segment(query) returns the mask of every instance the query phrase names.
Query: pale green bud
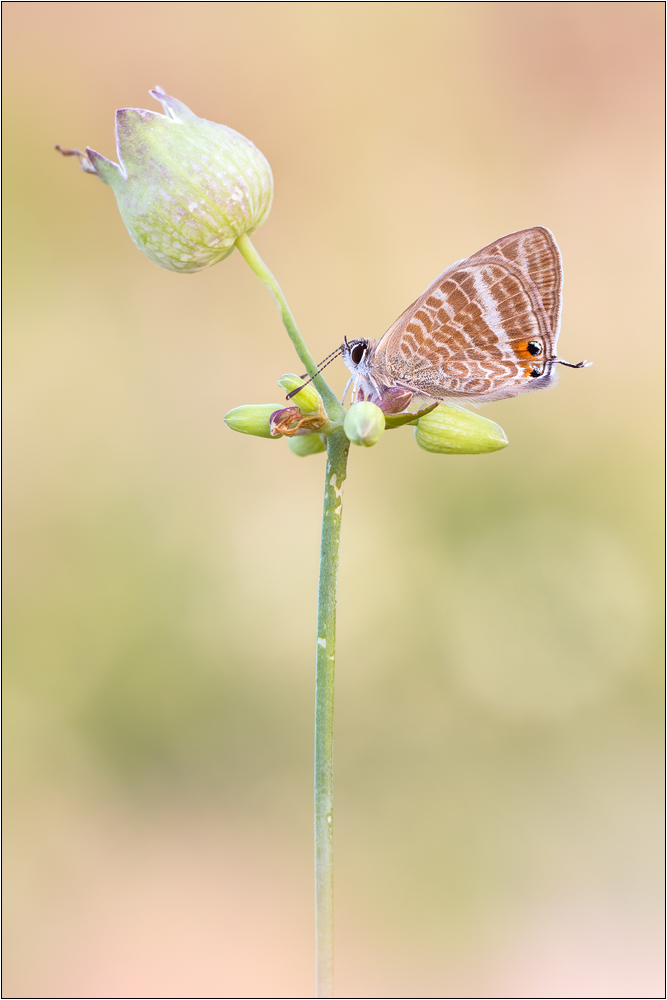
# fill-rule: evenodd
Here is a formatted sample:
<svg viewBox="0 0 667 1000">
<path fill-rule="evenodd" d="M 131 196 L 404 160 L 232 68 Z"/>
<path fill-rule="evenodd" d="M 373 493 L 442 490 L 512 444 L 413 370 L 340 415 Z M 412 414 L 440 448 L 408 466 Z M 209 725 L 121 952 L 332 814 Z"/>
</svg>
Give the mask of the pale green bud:
<svg viewBox="0 0 667 1000">
<path fill-rule="evenodd" d="M 508 440 L 502 428 L 494 422 L 478 414 L 454 405 L 440 404 L 419 420 L 415 432 L 415 437 L 419 446 L 429 452 L 445 454 L 477 454 L 496 451 L 507 446 Z"/>
<path fill-rule="evenodd" d="M 304 457 L 321 452 L 326 450 L 326 440 L 323 435 L 317 434 L 309 434 L 305 435 L 298 435 L 288 439 L 288 445 L 291 451 L 297 456 Z"/>
<path fill-rule="evenodd" d="M 78 155 L 83 170 L 96 174 L 113 189 L 124 222 L 135 244 L 154 262 L 170 270 L 185 273 L 195 272 L 221 261 L 231 253 L 238 238 L 257 229 L 269 214 L 273 193 L 273 180 L 268 162 L 251 141 L 231 128 L 198 117 L 183 104 L 157 87 L 149 93 L 163 104 L 165 115 L 146 110 L 126 108 L 116 111 L 116 128 L 118 164 L 87 147 L 85 155 L 78 150 L 60 150 L 67 155 Z"/>
<path fill-rule="evenodd" d="M 351 442 L 358 445 L 368 447 L 375 445 L 380 438 L 385 428 L 385 415 L 376 404 L 369 401 L 362 401 L 353 404 L 347 412 L 344 422 L 344 430 L 346 435 Z"/>
<path fill-rule="evenodd" d="M 304 389 L 291 397 L 291 401 L 298 406 L 301 411 L 306 413 L 317 412 L 321 404 L 321 397 L 311 382 Z M 278 381 L 278 385 L 285 389 L 288 393 L 292 392 L 300 386 L 304 385 L 304 379 L 294 374 L 289 373 L 282 376 Z"/>
<path fill-rule="evenodd" d="M 250 404 L 237 407 L 225 415 L 224 420 L 228 427 L 238 432 L 268 438 L 278 439 L 271 434 L 270 419 L 272 414 L 281 409 L 281 404 Z"/>
</svg>

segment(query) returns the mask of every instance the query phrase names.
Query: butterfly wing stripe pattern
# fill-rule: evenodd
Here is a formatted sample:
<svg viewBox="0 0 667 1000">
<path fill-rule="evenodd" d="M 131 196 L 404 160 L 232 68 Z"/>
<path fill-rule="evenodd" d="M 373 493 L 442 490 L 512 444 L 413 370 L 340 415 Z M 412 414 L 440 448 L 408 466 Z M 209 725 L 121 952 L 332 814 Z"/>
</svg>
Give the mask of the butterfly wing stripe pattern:
<svg viewBox="0 0 667 1000">
<path fill-rule="evenodd" d="M 380 386 L 397 385 L 434 399 L 457 397 L 479 402 L 503 398 L 552 384 L 560 306 L 562 275 L 559 251 L 549 231 L 540 227 L 501 238 L 466 260 L 451 266 L 402 314 L 374 347 L 368 370 Z M 536 367 L 535 351 L 541 356 Z"/>
<path fill-rule="evenodd" d="M 469 260 L 473 261 L 483 257 L 498 256 L 512 262 L 532 279 L 542 300 L 553 335 L 557 338 L 560 331 L 560 313 L 562 297 L 562 265 L 560 252 L 551 231 L 543 227 L 535 227 L 502 237 L 476 253 Z"/>
</svg>

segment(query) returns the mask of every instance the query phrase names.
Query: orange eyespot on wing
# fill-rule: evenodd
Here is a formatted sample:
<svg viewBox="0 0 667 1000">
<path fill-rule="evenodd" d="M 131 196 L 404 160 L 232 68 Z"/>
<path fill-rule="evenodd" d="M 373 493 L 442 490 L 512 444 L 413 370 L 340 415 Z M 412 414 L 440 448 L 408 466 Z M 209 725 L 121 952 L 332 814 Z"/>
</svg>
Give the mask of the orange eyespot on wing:
<svg viewBox="0 0 667 1000">
<path fill-rule="evenodd" d="M 514 353 L 525 378 L 536 378 L 544 372 L 546 362 L 553 359 L 548 358 L 544 343 L 539 339 L 535 338 L 528 340 L 523 338 L 512 343 Z"/>
</svg>

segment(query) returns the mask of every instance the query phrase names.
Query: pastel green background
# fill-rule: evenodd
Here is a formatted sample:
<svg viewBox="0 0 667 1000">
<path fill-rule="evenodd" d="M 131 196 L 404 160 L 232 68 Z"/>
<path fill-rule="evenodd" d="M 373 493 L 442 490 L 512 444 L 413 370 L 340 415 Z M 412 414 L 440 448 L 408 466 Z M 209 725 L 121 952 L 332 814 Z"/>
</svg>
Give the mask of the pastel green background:
<svg viewBox="0 0 667 1000">
<path fill-rule="evenodd" d="M 5 995 L 17 997 L 311 997 L 313 976 L 311 797 L 314 627 L 323 455 L 299 459 L 280 443 L 233 434 L 222 415 L 242 403 L 280 400 L 276 378 L 299 367 L 269 295 L 237 254 L 204 273 L 182 276 L 160 270 L 132 245 L 109 189 L 52 151 L 56 142 L 114 155 L 113 113 L 120 106 L 158 108 L 146 91 L 157 83 L 201 114 L 251 137 L 273 165 L 276 200 L 255 244 L 281 282 L 314 356 L 323 357 L 347 337 L 378 336 L 444 267 L 507 232 L 547 224 L 562 247 L 565 275 L 562 356 L 595 361 L 587 371 L 564 370 L 556 389 L 486 406 L 481 412 L 503 426 L 511 446 L 490 456 L 437 456 L 417 449 L 410 428 L 390 432 L 372 450 L 353 449 L 345 497 L 340 584 L 335 756 L 337 996 L 345 997 L 661 997 L 661 697 L 659 668 L 662 314 L 662 3 L 53 3 L 4 3 L 5 102 Z M 346 375 L 339 361 L 327 371 L 340 392 Z"/>
</svg>

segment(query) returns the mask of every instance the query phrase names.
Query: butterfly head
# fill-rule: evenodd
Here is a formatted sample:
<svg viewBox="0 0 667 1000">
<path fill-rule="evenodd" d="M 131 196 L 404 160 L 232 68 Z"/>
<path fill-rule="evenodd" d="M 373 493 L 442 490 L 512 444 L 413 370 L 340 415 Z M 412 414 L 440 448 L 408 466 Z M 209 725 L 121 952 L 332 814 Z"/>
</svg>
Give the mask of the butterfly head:
<svg viewBox="0 0 667 1000">
<path fill-rule="evenodd" d="M 365 390 L 366 398 L 381 394 L 382 389 L 373 370 L 373 358 L 378 341 L 364 338 L 359 338 L 349 341 L 345 338 L 341 351 L 345 363 L 354 378 Z"/>
</svg>

